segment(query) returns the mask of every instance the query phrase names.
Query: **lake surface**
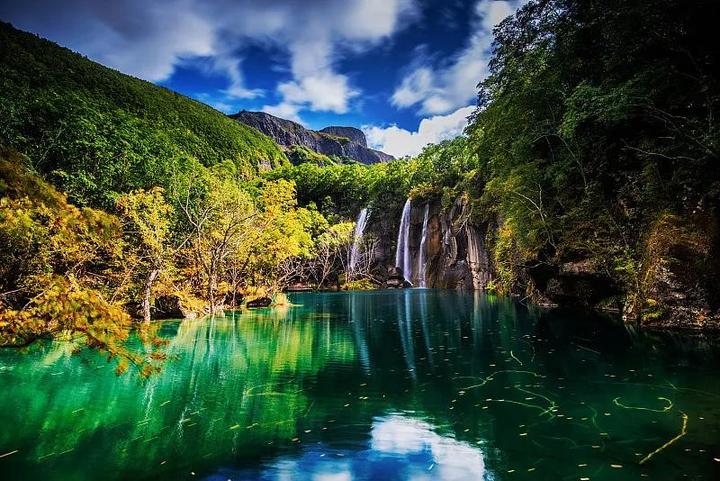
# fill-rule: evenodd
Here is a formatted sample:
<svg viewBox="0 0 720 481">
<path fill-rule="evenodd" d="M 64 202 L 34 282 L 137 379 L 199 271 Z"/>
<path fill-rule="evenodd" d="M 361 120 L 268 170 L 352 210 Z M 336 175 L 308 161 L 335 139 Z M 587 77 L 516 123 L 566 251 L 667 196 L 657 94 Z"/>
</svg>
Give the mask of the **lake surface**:
<svg viewBox="0 0 720 481">
<path fill-rule="evenodd" d="M 162 327 L 171 357 L 162 373 L 144 382 L 131 372 L 119 378 L 97 354 L 72 355 L 72 345 L 58 342 L 35 346 L 27 354 L 0 349 L 0 480 L 303 480 L 326 481 L 373 480 L 720 480 L 720 367 L 717 344 L 705 339 L 641 334 L 613 321 L 581 314 L 549 312 L 527 307 L 515 301 L 481 294 L 434 290 L 291 294 L 297 306 L 280 310 L 263 310 L 206 320 L 168 322 Z"/>
</svg>

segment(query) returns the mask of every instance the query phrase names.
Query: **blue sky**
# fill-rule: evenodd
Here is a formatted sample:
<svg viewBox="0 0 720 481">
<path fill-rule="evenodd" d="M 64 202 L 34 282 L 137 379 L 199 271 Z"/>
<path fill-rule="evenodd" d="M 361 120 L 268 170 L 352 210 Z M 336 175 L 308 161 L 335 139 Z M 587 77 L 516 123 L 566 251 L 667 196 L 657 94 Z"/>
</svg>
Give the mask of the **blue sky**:
<svg viewBox="0 0 720 481">
<path fill-rule="evenodd" d="M 516 10 L 525 0 L 151 0 L 117 0 L 111 3 L 92 0 L 7 0 L 0 4 L 0 17 L 19 28 L 37 33 L 103 64 L 191 96 L 227 113 L 248 110 L 261 110 L 302 123 L 312 129 L 332 125 L 349 125 L 363 128 L 371 145 L 397 156 L 416 154 L 425 144 L 456 136 L 462 131 L 475 103 L 476 84 L 486 76 L 494 25 Z"/>
</svg>

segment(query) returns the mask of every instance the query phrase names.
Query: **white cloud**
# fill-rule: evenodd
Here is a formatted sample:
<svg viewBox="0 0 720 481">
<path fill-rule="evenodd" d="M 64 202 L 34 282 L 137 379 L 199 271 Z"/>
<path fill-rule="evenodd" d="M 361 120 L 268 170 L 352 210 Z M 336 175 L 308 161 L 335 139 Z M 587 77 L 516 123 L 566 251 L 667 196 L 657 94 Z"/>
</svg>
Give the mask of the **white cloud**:
<svg viewBox="0 0 720 481">
<path fill-rule="evenodd" d="M 301 8 L 291 13 L 293 28 L 288 32 L 277 32 L 281 36 L 288 35 L 286 40 L 291 58 L 290 65 L 294 80 L 278 84 L 278 93 L 282 99 L 281 104 L 265 107 L 265 111 L 288 111 L 292 105 L 297 111 L 307 108 L 317 111 L 326 111 L 343 114 L 349 110 L 349 102 L 360 93 L 350 85 L 348 77 L 335 71 L 333 65 L 339 50 L 346 49 L 358 52 L 392 35 L 415 13 L 414 4 L 409 0 L 355 0 L 343 2 L 323 1 L 310 4 L 290 3 Z"/>
<path fill-rule="evenodd" d="M 278 90 L 286 103 L 297 105 L 309 105 L 312 110 L 329 111 L 340 113 L 345 113 L 348 109 L 348 101 L 359 93 L 350 87 L 346 76 L 329 72 L 322 73 L 324 74 L 307 76 L 298 81 L 293 81 L 282 83 L 278 86 Z"/>
<path fill-rule="evenodd" d="M 433 89 L 434 77 L 434 73 L 431 68 L 425 67 L 418 67 L 409 74 L 395 91 L 392 98 L 394 104 L 401 107 L 406 107 L 414 105 L 429 96 Z"/>
<path fill-rule="evenodd" d="M 293 0 L 217 0 L 210 2 L 199 0 L 116 0 L 112 2 L 98 2 L 94 0 L 66 0 L 62 3 L 43 0 L 25 0 L 13 2 L 0 2 L 0 17 L 11 21 L 20 28 L 36 32 L 84 54 L 97 61 L 135 76 L 156 82 L 168 79 L 179 65 L 191 59 L 204 58 L 212 71 L 224 73 L 228 82 L 223 103 L 239 98 L 254 98 L 264 95 L 262 91 L 247 87 L 241 68 L 242 50 L 251 45 L 263 45 L 288 53 L 291 78 L 278 84 L 279 105 L 268 107 L 287 111 L 309 109 L 342 113 L 348 110 L 350 102 L 359 92 L 350 85 L 350 78 L 336 71 L 336 62 L 343 51 L 359 52 L 387 38 L 409 22 L 415 11 L 414 0 L 319 0 L 308 2 Z"/>
<path fill-rule="evenodd" d="M 467 125 L 467 118 L 475 110 L 475 106 L 466 106 L 446 115 L 439 115 L 424 119 L 420 121 L 417 131 L 412 132 L 393 125 L 388 127 L 368 126 L 363 126 L 363 130 L 366 135 L 369 146 L 398 157 L 418 155 L 426 145 L 436 143 L 456 137 L 461 134 Z"/>
<path fill-rule="evenodd" d="M 228 77 L 229 85 L 223 92 L 228 98 L 233 99 L 237 98 L 248 99 L 256 98 L 263 95 L 262 89 L 249 89 L 245 87 L 245 79 L 241 68 L 242 60 L 238 58 L 234 58 L 231 54 L 221 54 L 212 59 L 212 63 L 211 70 L 216 72 L 223 73 Z"/>
<path fill-rule="evenodd" d="M 284 119 L 291 120 L 298 123 L 303 124 L 302 120 L 299 116 L 299 107 L 294 104 L 284 102 L 278 103 L 280 104 L 269 106 L 263 106 L 262 111 L 270 114 Z"/>
<path fill-rule="evenodd" d="M 417 59 L 407 75 L 393 93 L 391 101 L 396 107 L 403 108 L 417 106 L 422 114 L 445 114 L 467 104 L 477 96 L 476 85 L 487 76 L 493 38 L 492 29 L 500 22 L 528 0 L 479 0 L 475 7 L 474 16 L 472 20 L 472 33 L 464 48 L 448 61 L 435 65 L 427 59 Z"/>
</svg>

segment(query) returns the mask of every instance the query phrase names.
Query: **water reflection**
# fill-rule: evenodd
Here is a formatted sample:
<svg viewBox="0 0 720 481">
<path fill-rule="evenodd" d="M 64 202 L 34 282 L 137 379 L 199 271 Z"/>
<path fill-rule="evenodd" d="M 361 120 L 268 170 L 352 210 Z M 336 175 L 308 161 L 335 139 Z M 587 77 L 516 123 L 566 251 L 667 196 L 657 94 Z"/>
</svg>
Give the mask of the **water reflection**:
<svg viewBox="0 0 720 481">
<path fill-rule="evenodd" d="M 366 331 L 368 318 L 364 308 L 364 304 L 361 297 L 357 295 L 352 295 L 347 297 L 349 306 L 350 318 L 353 330 L 355 343 L 358 354 L 366 374 L 370 372 L 371 364 L 366 338 Z"/>
<path fill-rule="evenodd" d="M 37 346 L 28 354 L 0 350 L 0 423 L 13 429 L 0 430 L 0 454 L 18 451 L 0 459 L 0 479 L 44 480 L 101 479 L 379 479 L 513 479 L 521 473 L 535 480 L 590 479 L 672 479 L 680 472 L 696 479 L 711 479 L 720 435 L 720 376 L 716 343 L 703 337 L 701 355 L 687 356 L 685 344 L 676 338 L 633 331 L 610 319 L 571 312 L 546 312 L 506 299 L 475 293 L 415 289 L 389 292 L 298 294 L 291 299 L 299 306 L 283 310 L 261 310 L 200 321 L 170 322 L 163 327 L 171 358 L 163 373 L 142 384 L 133 376 L 116 377 L 98 358 L 71 356 L 72 345 L 59 343 Z M 642 466 L 638 461 L 679 434 L 685 414 L 688 418 L 687 434 Z"/>
<path fill-rule="evenodd" d="M 412 481 L 431 480 L 445 481 L 466 480 L 482 480 L 485 476 L 485 467 L 482 452 L 477 448 L 448 436 L 439 435 L 431 425 L 426 422 L 397 414 L 373 419 L 368 445 L 354 451 L 334 449 L 324 444 L 314 445 L 303 449 L 301 453 L 291 456 L 284 456 L 256 470 L 237 470 L 223 468 L 208 476 L 206 480 L 247 479 L 258 479 L 270 481 L 298 480 L 329 481 L 345 480 L 354 481 L 375 479 L 382 480 Z"/>
<path fill-rule="evenodd" d="M 22 417 L 12 411 L 0 413 L 0 421 L 17 429 L 0 433 L 0 443 L 21 448 L 25 459 L 43 464 L 30 467 L 30 480 L 36 467 L 38 476 L 47 469 L 69 466 L 79 473 L 89 471 L 89 466 L 122 468 L 131 472 L 143 465 L 158 465 L 169 457 L 187 457 L 188 461 L 201 455 L 203 462 L 191 463 L 196 470 L 215 458 L 223 458 L 228 452 L 240 450 L 250 454 L 269 441 L 278 438 L 290 439 L 297 435 L 297 419 L 306 414 L 311 404 L 303 387 L 303 381 L 333 363 L 352 363 L 356 357 L 354 345 L 348 328 L 329 328 L 330 319 L 317 319 L 312 322 L 297 320 L 292 312 L 225 317 L 168 324 L 164 333 L 172 339 L 168 351 L 172 359 L 163 374 L 141 383 L 133 376 L 116 377 L 96 359 L 84 360 L 70 355 L 73 346 L 63 343 L 45 345 L 23 359 L 3 359 L 10 370 L 2 379 L 6 388 L 0 394 L 0 406 L 23 406 Z M 91 449 L 96 442 L 104 446 L 102 451 Z M 75 458 L 77 467 L 68 461 Z M 57 479 L 68 479 L 66 473 Z"/>
<path fill-rule="evenodd" d="M 398 330 L 403 351 L 405 363 L 411 376 L 416 379 L 414 347 L 412 333 L 411 295 L 418 291 L 402 290 L 402 302 L 398 302 L 397 307 L 397 316 Z"/>
</svg>

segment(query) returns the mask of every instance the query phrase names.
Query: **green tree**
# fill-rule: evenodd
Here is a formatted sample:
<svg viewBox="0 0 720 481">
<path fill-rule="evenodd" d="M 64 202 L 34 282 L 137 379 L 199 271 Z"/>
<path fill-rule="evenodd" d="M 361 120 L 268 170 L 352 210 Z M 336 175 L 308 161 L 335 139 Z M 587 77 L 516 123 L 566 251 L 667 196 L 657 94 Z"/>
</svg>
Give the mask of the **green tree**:
<svg viewBox="0 0 720 481">
<path fill-rule="evenodd" d="M 112 272 L 114 266 L 122 262 L 124 248 L 120 221 L 114 216 L 89 208 L 81 209 L 67 202 L 65 197 L 43 181 L 27 173 L 17 162 L 20 158 L 13 158 L 14 162 L 0 160 L 0 277 L 0 347 L 22 347 L 44 338 L 81 338 L 86 346 L 117 360 L 117 373 L 125 372 L 129 364 L 136 365 L 144 376 L 158 370 L 158 363 L 164 356 L 158 349 L 162 344 L 150 329 L 140 331 L 141 336 L 146 342 L 141 349 L 129 347 L 127 343 L 132 326 L 130 317 L 113 295 L 117 288 L 116 279 Z M 0 151 L 3 156 L 9 156 L 8 152 Z"/>
<path fill-rule="evenodd" d="M 124 222 L 125 234 L 132 257 L 132 268 L 141 272 L 144 279 L 143 285 L 142 310 L 144 322 L 149 322 L 151 317 L 151 302 L 154 283 L 163 271 L 167 270 L 172 260 L 173 249 L 171 245 L 171 217 L 173 213 L 173 209 L 165 200 L 162 188 L 155 188 L 148 191 L 138 190 L 120 196 L 117 202 L 117 208 Z"/>
</svg>

